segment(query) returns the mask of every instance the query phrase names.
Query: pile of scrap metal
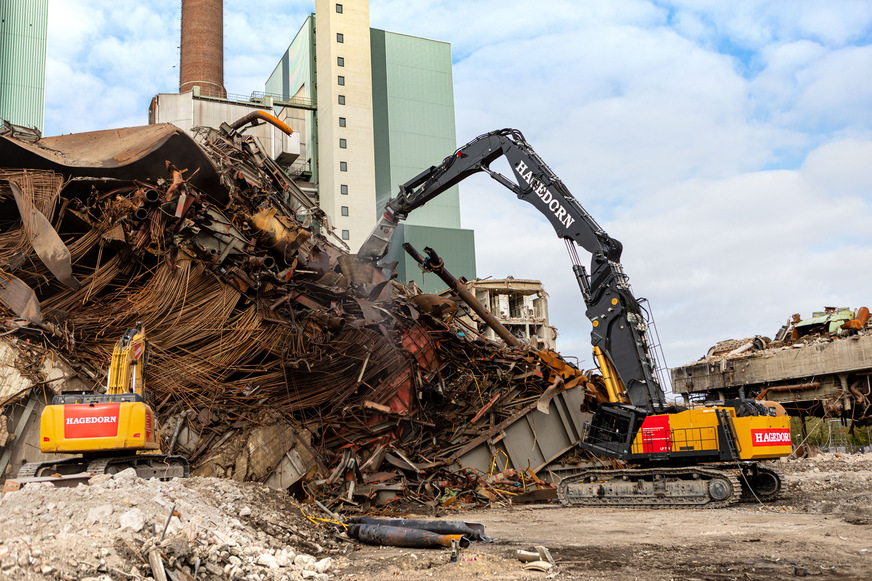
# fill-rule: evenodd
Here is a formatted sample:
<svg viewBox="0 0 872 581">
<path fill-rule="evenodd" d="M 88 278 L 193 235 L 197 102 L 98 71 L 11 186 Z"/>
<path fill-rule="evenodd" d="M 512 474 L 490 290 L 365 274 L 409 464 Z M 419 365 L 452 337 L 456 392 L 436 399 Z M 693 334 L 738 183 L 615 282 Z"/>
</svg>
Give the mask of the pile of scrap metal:
<svg viewBox="0 0 872 581">
<path fill-rule="evenodd" d="M 200 128 L 194 138 L 167 124 L 27 140 L 0 135 L 0 316 L 6 341 L 19 342 L 68 362 L 69 374 L 93 390 L 104 384 L 107 363 L 117 338 L 139 322 L 147 329 L 152 349 L 145 379 L 161 424 L 164 450 L 189 457 L 194 474 L 263 481 L 277 488 L 296 487 L 335 507 L 352 508 L 401 496 L 436 502 L 498 499 L 544 477 L 536 473 L 578 442 L 587 403 L 605 400 L 600 385 L 554 353 L 511 348 L 489 341 L 427 304 L 437 299 L 394 281 L 392 268 L 360 263 L 334 234 L 326 215 L 262 151 L 240 123 L 218 129 Z M 58 393 L 69 388 L 68 381 L 46 382 L 36 375 L 32 385 Z M 0 384 L 0 405 L 20 404 L 26 393 L 5 391 Z"/>
<path fill-rule="evenodd" d="M 747 396 L 779 403 L 793 416 L 841 417 L 860 426 L 872 426 L 872 320 L 867 307 L 852 309 L 827 307 L 806 320 L 796 313 L 777 332 L 774 339 L 761 336 L 746 339 L 723 341 L 712 347 L 706 356 L 698 361 L 672 370 L 673 391 L 688 400 L 697 399 L 719 400 Z"/>
</svg>

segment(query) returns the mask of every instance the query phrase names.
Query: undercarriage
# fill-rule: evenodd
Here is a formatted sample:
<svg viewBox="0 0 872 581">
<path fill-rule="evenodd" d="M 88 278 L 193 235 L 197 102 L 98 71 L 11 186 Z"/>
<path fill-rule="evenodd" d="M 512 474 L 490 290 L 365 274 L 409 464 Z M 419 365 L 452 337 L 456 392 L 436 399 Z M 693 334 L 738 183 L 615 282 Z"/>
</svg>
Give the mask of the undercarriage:
<svg viewBox="0 0 872 581">
<path fill-rule="evenodd" d="M 21 467 L 18 474 L 18 478 L 31 477 L 43 477 L 56 475 L 67 476 L 84 473 L 101 474 L 115 474 L 129 468 L 134 468 L 139 478 L 156 478 L 163 480 L 188 477 L 190 470 L 190 466 L 187 460 L 181 456 L 157 454 L 135 454 L 137 455 L 90 457 L 78 457 L 52 461 L 28 463 Z"/>
<path fill-rule="evenodd" d="M 647 508 L 721 508 L 743 501 L 767 502 L 775 499 L 780 495 L 782 488 L 781 476 L 775 469 L 755 463 L 669 468 L 634 468 L 615 470 L 588 470 L 565 479 L 558 486 L 557 497 L 564 506 L 601 506 Z"/>
</svg>

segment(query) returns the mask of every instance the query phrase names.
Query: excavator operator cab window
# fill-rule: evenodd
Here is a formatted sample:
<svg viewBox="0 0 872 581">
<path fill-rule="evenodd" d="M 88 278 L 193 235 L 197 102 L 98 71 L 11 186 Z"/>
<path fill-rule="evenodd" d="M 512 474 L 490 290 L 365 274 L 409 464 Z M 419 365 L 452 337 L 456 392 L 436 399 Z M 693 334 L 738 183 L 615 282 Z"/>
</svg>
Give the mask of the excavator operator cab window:
<svg viewBox="0 0 872 581">
<path fill-rule="evenodd" d="M 622 415 L 606 414 L 597 414 L 594 419 L 592 426 L 593 435 L 602 443 L 609 442 L 623 442 L 630 428 L 631 418 Z"/>
</svg>

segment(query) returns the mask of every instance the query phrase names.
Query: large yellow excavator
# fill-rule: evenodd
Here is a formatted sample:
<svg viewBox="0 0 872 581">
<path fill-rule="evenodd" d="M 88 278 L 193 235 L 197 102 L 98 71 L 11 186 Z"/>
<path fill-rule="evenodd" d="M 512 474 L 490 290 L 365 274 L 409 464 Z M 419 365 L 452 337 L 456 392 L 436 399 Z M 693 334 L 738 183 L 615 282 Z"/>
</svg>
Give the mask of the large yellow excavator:
<svg viewBox="0 0 872 581">
<path fill-rule="evenodd" d="M 139 477 L 167 479 L 189 476 L 189 464 L 184 457 L 161 454 L 157 419 L 150 405 L 144 379 L 149 357 L 149 344 L 141 324 L 127 330 L 115 346 L 110 365 L 105 393 L 67 393 L 54 396 L 51 405 L 47 405 L 42 412 L 40 428 L 40 450 L 45 453 L 80 454 L 76 457 L 24 464 L 19 471 L 18 477 L 65 476 L 82 473 L 111 474 L 133 467 Z"/>
<path fill-rule="evenodd" d="M 516 129 L 504 129 L 479 136 L 443 160 L 400 186 L 399 194 L 387 201 L 382 218 L 358 252 L 359 259 L 376 261 L 386 255 L 394 230 L 409 213 L 471 175 L 484 172 L 540 211 L 565 241 L 592 327 L 591 338 L 595 357 L 609 400 L 598 405 L 590 423 L 586 424 L 580 445 L 583 449 L 628 463 L 632 467 L 621 470 L 586 469 L 561 481 L 556 495 L 565 505 L 584 506 L 675 507 L 723 507 L 742 500 L 773 501 L 782 491 L 781 475 L 768 461 L 789 455 L 792 451 L 789 418 L 775 407 L 744 398 L 713 402 L 689 409 L 669 404 L 661 384 L 655 337 L 644 299 L 635 299 L 620 261 L 623 246 L 600 227 Z M 509 162 L 514 180 L 490 168 L 490 164 L 503 156 Z M 590 273 L 579 260 L 577 245 L 591 253 Z"/>
</svg>

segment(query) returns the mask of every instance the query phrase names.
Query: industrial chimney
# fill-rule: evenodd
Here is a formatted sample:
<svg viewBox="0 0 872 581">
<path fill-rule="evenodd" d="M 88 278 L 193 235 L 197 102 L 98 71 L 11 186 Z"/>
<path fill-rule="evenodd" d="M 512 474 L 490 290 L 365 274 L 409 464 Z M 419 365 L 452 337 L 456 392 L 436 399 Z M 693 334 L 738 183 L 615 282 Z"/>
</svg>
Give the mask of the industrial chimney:
<svg viewBox="0 0 872 581">
<path fill-rule="evenodd" d="M 186 92 L 198 87 L 200 96 L 208 96 L 226 98 L 226 91 L 223 86 L 223 0 L 182 0 L 181 37 L 180 92 Z"/>
</svg>

